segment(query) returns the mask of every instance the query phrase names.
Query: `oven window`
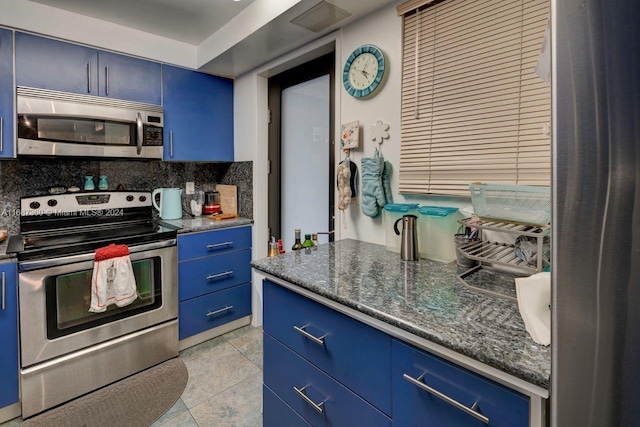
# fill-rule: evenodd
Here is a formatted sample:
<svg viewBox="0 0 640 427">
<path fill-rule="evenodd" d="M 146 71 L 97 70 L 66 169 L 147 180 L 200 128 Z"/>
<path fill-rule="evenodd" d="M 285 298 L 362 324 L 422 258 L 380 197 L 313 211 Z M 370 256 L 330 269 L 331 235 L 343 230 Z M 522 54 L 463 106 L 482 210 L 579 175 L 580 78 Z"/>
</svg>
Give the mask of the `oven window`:
<svg viewBox="0 0 640 427">
<path fill-rule="evenodd" d="M 162 305 L 160 270 L 162 260 L 158 257 L 141 260 L 132 261 L 138 297 L 133 303 L 123 307 L 111 305 L 103 313 L 94 313 L 89 311 L 91 300 L 91 284 L 93 270 L 86 270 L 53 276 L 49 276 L 45 279 L 47 316 L 47 337 L 51 339 L 88 329 L 140 313 L 158 308 Z"/>
<path fill-rule="evenodd" d="M 18 133 L 20 138 L 68 142 L 113 145 L 133 145 L 135 128 L 134 123 L 112 121 L 96 119 L 70 118 L 24 115 L 18 115 Z"/>
</svg>

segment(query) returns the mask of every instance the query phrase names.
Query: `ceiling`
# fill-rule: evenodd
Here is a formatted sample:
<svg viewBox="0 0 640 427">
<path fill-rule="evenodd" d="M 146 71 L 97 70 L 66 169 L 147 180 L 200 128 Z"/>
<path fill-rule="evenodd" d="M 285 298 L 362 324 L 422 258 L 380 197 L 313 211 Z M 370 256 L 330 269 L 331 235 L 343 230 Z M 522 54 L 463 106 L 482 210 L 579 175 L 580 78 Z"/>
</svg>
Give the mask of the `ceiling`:
<svg viewBox="0 0 640 427">
<path fill-rule="evenodd" d="M 342 27 L 384 6 L 396 2 L 392 0 L 172 0 L 103 0 L 97 1 L 75 0 L 30 0 L 30 1 L 158 36 L 194 46 L 197 57 L 197 67 L 202 71 L 233 78 Z M 297 19 L 304 18 L 302 24 L 309 28 L 291 23 Z"/>
<path fill-rule="evenodd" d="M 96 1 L 75 0 L 30 0 L 30 1 L 50 6 L 146 32 L 179 41 L 195 45 L 200 44 L 253 2 L 255 0 L 243 0 L 239 1 L 227 0 L 105 0 Z"/>
</svg>

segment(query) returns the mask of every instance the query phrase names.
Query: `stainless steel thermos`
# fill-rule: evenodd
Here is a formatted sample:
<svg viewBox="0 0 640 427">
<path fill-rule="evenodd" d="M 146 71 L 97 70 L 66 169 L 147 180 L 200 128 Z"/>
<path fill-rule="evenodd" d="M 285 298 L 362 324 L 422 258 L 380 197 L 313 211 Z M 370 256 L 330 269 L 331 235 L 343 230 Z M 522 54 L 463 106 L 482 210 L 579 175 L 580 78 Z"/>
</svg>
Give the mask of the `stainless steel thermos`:
<svg viewBox="0 0 640 427">
<path fill-rule="evenodd" d="M 394 230 L 397 235 L 401 235 L 401 244 L 400 253 L 401 259 L 411 261 L 419 259 L 418 248 L 417 230 L 416 226 L 417 216 L 413 215 L 404 215 L 403 217 L 398 219 L 394 224 Z M 399 231 L 398 224 L 402 220 L 402 232 Z"/>
</svg>

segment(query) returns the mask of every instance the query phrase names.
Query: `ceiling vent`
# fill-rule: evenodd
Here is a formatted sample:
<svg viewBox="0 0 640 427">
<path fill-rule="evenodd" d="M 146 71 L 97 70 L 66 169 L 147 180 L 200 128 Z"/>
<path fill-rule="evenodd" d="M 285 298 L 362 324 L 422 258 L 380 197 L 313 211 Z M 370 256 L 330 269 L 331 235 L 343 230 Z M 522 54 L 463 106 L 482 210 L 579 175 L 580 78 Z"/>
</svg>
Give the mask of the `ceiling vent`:
<svg viewBox="0 0 640 427">
<path fill-rule="evenodd" d="M 321 1 L 320 3 L 305 12 L 289 22 L 314 32 L 319 32 L 337 23 L 350 16 L 352 14 L 345 10 L 325 1 Z"/>
</svg>

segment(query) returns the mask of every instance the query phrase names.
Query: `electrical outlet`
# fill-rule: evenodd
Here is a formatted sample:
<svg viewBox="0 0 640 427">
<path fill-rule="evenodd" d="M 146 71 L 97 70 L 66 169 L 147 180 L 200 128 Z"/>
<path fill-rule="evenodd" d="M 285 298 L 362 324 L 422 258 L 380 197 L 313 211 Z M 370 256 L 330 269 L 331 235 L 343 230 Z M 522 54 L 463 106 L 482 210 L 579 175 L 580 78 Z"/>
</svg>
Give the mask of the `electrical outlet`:
<svg viewBox="0 0 640 427">
<path fill-rule="evenodd" d="M 188 195 L 194 194 L 195 190 L 194 182 L 186 182 L 186 188 L 185 193 Z"/>
</svg>

